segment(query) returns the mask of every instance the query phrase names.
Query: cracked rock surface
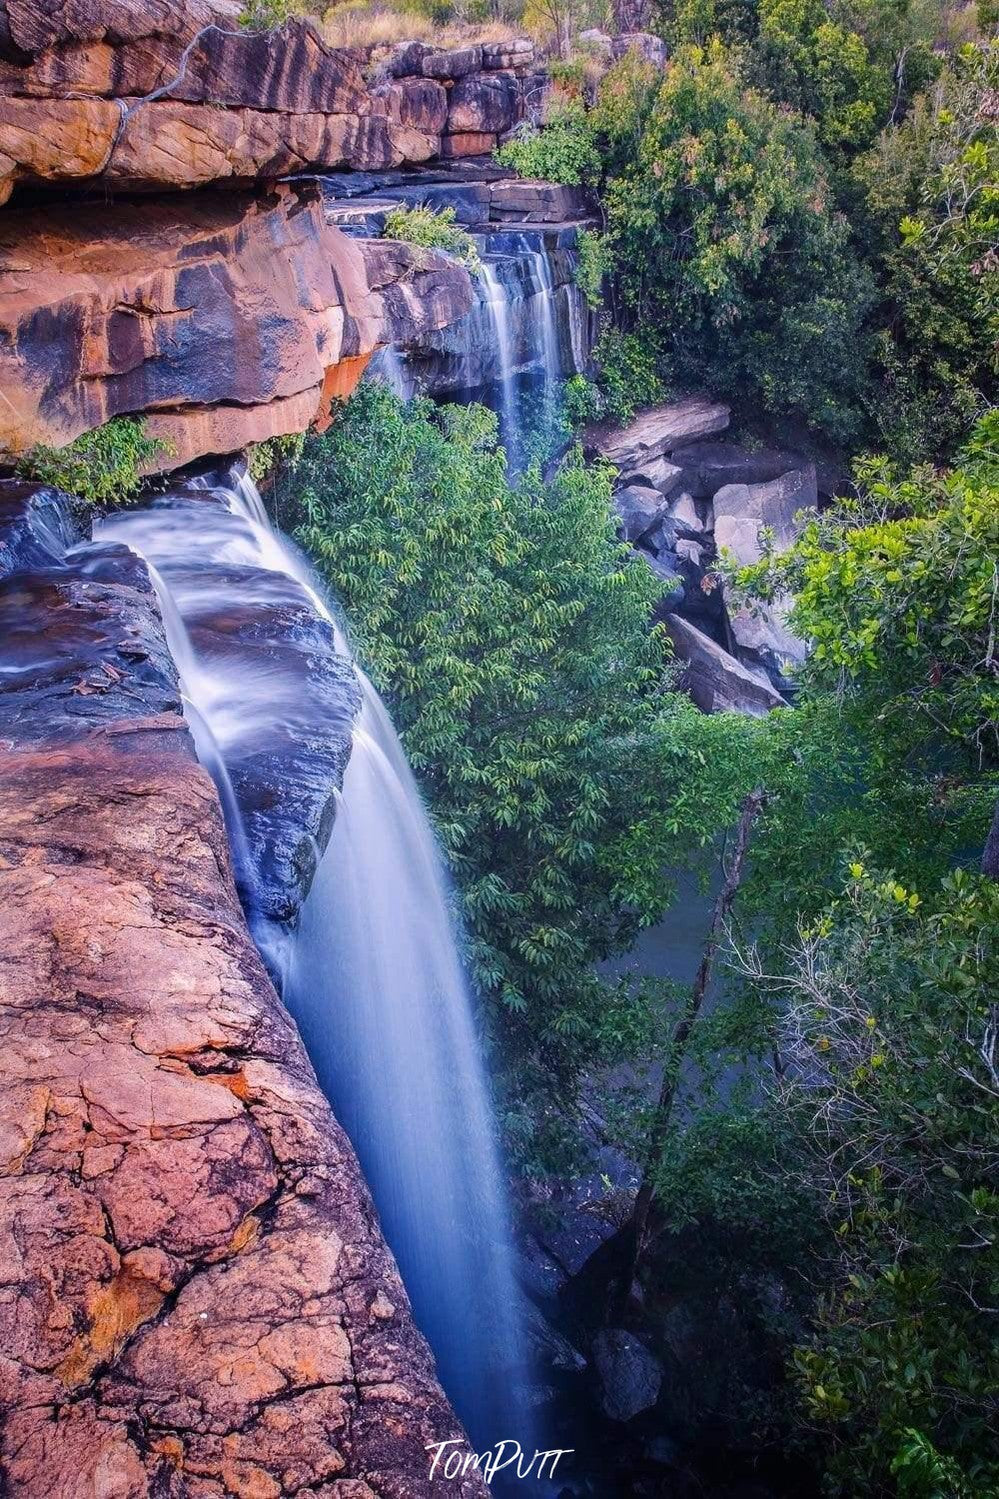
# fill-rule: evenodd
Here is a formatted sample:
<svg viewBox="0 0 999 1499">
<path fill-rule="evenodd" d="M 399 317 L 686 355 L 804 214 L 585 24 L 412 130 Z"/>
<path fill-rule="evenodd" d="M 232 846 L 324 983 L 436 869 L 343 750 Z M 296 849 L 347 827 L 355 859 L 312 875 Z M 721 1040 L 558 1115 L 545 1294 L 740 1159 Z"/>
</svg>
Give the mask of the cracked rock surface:
<svg viewBox="0 0 999 1499">
<path fill-rule="evenodd" d="M 14 686 L 0 697 L 0 1384 L 4 1492 L 13 1499 L 210 1499 L 315 1494 L 331 1499 L 410 1499 L 481 1495 L 478 1479 L 429 1482 L 426 1444 L 462 1434 L 437 1381 L 350 1146 L 319 1089 L 295 1028 L 272 988 L 248 934 L 236 895 L 216 791 L 193 756 L 147 575 L 137 565 L 114 586 L 119 629 L 101 623 L 111 598 L 106 584 L 75 580 L 48 656 L 41 613 L 31 682 L 51 669 L 48 697 L 76 700 L 47 739 Z M 2 583 L 7 596 L 45 610 L 44 587 L 16 570 Z M 90 667 L 80 675 L 70 648 L 74 607 Z"/>
</svg>

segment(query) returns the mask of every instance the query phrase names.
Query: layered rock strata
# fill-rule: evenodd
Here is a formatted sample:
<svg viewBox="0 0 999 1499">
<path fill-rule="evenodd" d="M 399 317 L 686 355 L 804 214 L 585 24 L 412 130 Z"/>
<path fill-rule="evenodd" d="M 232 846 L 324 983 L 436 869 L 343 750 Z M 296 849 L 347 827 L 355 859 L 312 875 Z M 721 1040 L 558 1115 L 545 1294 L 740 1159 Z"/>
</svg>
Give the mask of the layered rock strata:
<svg viewBox="0 0 999 1499">
<path fill-rule="evenodd" d="M 3 1485 L 12 1499 L 98 1494 L 108 1499 L 256 1499 L 307 1493 L 333 1499 L 481 1495 L 477 1479 L 429 1482 L 426 1445 L 461 1433 L 439 1388 L 351 1150 L 317 1085 L 297 1033 L 268 980 L 241 918 L 216 791 L 197 761 L 179 707 L 177 683 L 145 568 L 121 548 L 84 548 L 83 559 L 102 558 L 101 576 L 86 575 L 49 523 L 59 498 L 18 486 L 4 488 L 3 510 L 20 518 L 20 541 L 8 544 L 0 599 L 5 653 L 0 695 L 0 1143 L 0 1318 Z"/>
<path fill-rule="evenodd" d="M 240 6 L 228 0 L 86 0 L 40 18 L 34 0 L 0 0 L 0 202 L 19 183 L 64 183 L 99 179 L 121 189 L 189 188 L 210 183 L 242 184 L 308 170 L 377 169 L 492 151 L 500 137 L 544 109 L 546 78 L 534 69 L 533 45 L 522 41 L 450 51 L 413 44 L 397 48 L 369 80 L 362 55 L 328 46 L 312 21 L 294 21 L 271 33 L 251 33 L 238 27 Z"/>
<path fill-rule="evenodd" d="M 468 271 L 438 252 L 397 245 L 391 250 L 357 243 L 326 222 L 320 195 L 307 185 L 281 186 L 261 197 L 236 194 L 190 195 L 104 206 L 54 205 L 46 209 L 8 210 L 0 219 L 0 377 L 6 398 L 0 411 L 0 450 L 15 455 L 38 443 L 58 447 L 121 413 L 145 413 L 147 434 L 163 444 L 153 467 L 168 470 L 205 453 L 226 453 L 267 437 L 301 431 L 322 417 L 333 397 L 349 396 L 374 348 L 399 337 L 404 341 L 463 316 L 473 301 Z"/>
</svg>

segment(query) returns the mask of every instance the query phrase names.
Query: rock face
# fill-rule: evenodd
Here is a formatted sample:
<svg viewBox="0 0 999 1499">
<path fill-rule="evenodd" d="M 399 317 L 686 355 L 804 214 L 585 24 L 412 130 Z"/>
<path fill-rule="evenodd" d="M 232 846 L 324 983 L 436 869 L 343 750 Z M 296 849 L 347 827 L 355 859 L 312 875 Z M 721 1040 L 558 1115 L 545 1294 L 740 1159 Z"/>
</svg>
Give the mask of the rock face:
<svg viewBox="0 0 999 1499">
<path fill-rule="evenodd" d="M 741 662 L 687 620 L 671 613 L 665 620 L 678 659 L 685 663 L 682 684 L 703 712 L 735 711 L 761 717 L 775 707 L 784 706 L 784 701 L 763 672 L 754 670 Z"/>
<path fill-rule="evenodd" d="M 534 113 L 533 45 L 445 50 L 417 45 L 398 49 L 387 66 L 389 78 L 369 86 L 358 53 L 329 47 L 312 21 L 291 21 L 277 32 L 254 34 L 238 28 L 240 4 L 224 0 L 79 0 L 42 19 L 28 0 L 4 0 L 0 9 L 0 202 L 18 182 L 66 182 L 99 178 L 119 188 L 146 190 L 270 179 L 307 170 L 375 170 L 493 149 L 500 136 Z"/>
<path fill-rule="evenodd" d="M 808 648 L 786 625 L 793 600 L 785 598 L 748 607 L 730 599 L 719 561 L 723 553 L 743 567 L 761 559 L 766 531 L 768 544 L 785 551 L 799 535 L 803 514 L 814 511 L 818 496 L 815 464 L 788 450 L 749 447 L 709 436 L 727 427 L 728 409 L 703 397 L 692 397 L 643 412 L 625 429 L 593 425 L 584 436 L 590 450 L 611 462 L 618 470 L 615 498 L 622 539 L 634 543 L 637 558 L 663 582 L 656 614 L 667 624 L 677 657 L 685 662 L 684 685 L 704 711 L 736 710 L 756 714 L 780 705 L 793 689 L 793 670 L 805 660 Z"/>
<path fill-rule="evenodd" d="M 728 426 L 730 415 L 729 407 L 703 396 L 691 396 L 682 400 L 643 411 L 625 428 L 615 428 L 607 424 L 595 424 L 583 435 L 586 445 L 626 474 L 636 474 L 649 462 L 696 438 L 723 430 Z"/>
<path fill-rule="evenodd" d="M 14 570 L 0 586 L 0 606 L 22 622 L 18 641 L 4 628 L 5 664 L 27 668 L 0 676 L 0 1030 L 0 1238 L 0 1387 L 4 1492 L 17 1499 L 99 1494 L 112 1499 L 213 1499 L 322 1493 L 330 1499 L 483 1495 L 477 1479 L 429 1482 L 426 1444 L 462 1434 L 442 1395 L 348 1143 L 317 1086 L 298 1035 L 271 987 L 245 927 L 230 871 L 226 836 L 214 787 L 196 760 L 178 705 L 177 681 L 144 567 L 119 549 L 104 548 L 106 578 L 85 577 L 73 560 L 35 573 Z"/>
<path fill-rule="evenodd" d="M 598 1333 L 593 1344 L 593 1356 L 601 1386 L 601 1405 L 606 1415 L 613 1420 L 625 1423 L 656 1404 L 662 1381 L 662 1368 L 654 1357 L 634 1335 L 622 1328 L 607 1328 Z"/>
<path fill-rule="evenodd" d="M 319 856 L 329 842 L 338 792 L 350 754 L 353 724 L 360 706 L 360 693 L 351 661 L 337 652 L 333 629 L 298 581 L 266 564 L 258 535 L 246 517 L 230 508 L 239 471 L 205 472 L 195 480 L 175 484 L 147 509 L 122 511 L 102 524 L 98 534 L 147 557 L 170 591 L 187 632 L 184 657 L 194 654 L 192 694 L 198 701 L 198 680 L 225 713 L 225 742 L 201 754 L 206 764 L 223 751 L 228 782 L 238 806 L 237 875 L 244 904 L 257 916 L 280 922 L 293 921 L 311 885 Z M 82 563 L 89 576 L 100 575 L 100 566 Z"/>
<path fill-rule="evenodd" d="M 326 221 L 320 197 L 310 189 L 282 187 L 262 198 L 234 194 L 173 198 L 103 207 L 55 206 L 42 210 L 8 211 L 0 224 L 0 375 L 7 398 L 0 413 L 0 448 L 16 454 L 38 442 L 58 447 L 120 413 L 147 412 L 147 432 L 165 445 L 154 466 L 174 467 L 206 452 L 226 453 L 264 437 L 304 430 L 336 396 L 349 395 L 374 347 L 395 337 L 390 301 L 413 323 L 415 303 L 423 326 L 439 326 L 466 312 L 473 298 L 467 271 L 438 252 L 401 246 L 371 257 L 374 285 L 369 284 L 367 252 Z"/>
</svg>

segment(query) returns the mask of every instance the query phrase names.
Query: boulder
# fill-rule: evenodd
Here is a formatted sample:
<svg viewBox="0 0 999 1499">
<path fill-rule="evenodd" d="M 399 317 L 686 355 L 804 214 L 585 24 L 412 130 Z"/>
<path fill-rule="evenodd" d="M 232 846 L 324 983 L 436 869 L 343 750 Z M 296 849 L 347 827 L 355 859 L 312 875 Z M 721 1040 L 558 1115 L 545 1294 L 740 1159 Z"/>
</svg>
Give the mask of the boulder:
<svg viewBox="0 0 999 1499">
<path fill-rule="evenodd" d="M 729 611 L 729 628 L 738 648 L 740 658 L 748 665 L 762 668 L 779 691 L 787 691 L 792 686 L 795 669 L 803 664 L 808 654 L 807 645 L 787 627 L 787 618 L 793 603 L 787 596 L 781 596 L 772 602 Z"/>
<path fill-rule="evenodd" d="M 496 148 L 499 139 L 495 133 L 464 132 L 453 134 L 446 134 L 441 139 L 440 154 L 443 159 L 447 159 L 486 155 L 490 155 Z"/>
<path fill-rule="evenodd" d="M 640 548 L 633 550 L 633 555 L 645 564 L 662 585 L 662 595 L 656 609 L 656 617 L 660 618 L 683 606 L 685 598 L 685 585 L 674 556 L 665 549 L 659 556 Z"/>
<path fill-rule="evenodd" d="M 637 471 L 622 476 L 625 483 L 638 483 L 648 485 L 658 490 L 664 495 L 669 495 L 679 486 L 684 471 L 664 456 L 646 458 Z"/>
<path fill-rule="evenodd" d="M 731 555 L 741 566 L 751 565 L 762 557 L 761 531 L 767 527 L 779 552 L 791 546 L 801 530 L 802 517 L 817 505 L 816 475 L 813 464 L 787 473 L 770 482 L 754 485 L 726 485 L 714 495 L 715 541 L 719 552 Z M 769 603 L 730 610 L 730 629 L 742 657 L 749 665 L 762 667 L 778 687 L 785 687 L 788 669 L 803 663 L 808 647 L 786 627 L 792 601 L 784 596 Z"/>
<path fill-rule="evenodd" d="M 659 70 L 665 66 L 667 55 L 666 43 L 659 36 L 645 31 L 634 31 L 621 34 L 613 39 L 611 45 L 611 55 L 616 61 L 632 52 L 642 60 Z"/>
<path fill-rule="evenodd" d="M 704 520 L 692 496 L 685 492 L 669 500 L 668 513 L 677 528 L 678 534 L 686 535 L 696 540 L 702 540 L 706 533 Z"/>
<path fill-rule="evenodd" d="M 692 396 L 643 411 L 624 429 L 608 423 L 594 424 L 584 432 L 585 445 L 626 473 L 638 473 L 651 461 L 701 436 L 725 429 L 730 419 L 729 407 L 703 396 Z"/>
<path fill-rule="evenodd" d="M 766 483 L 725 485 L 715 493 L 713 504 L 715 537 L 718 548 L 727 550 L 740 565 L 747 566 L 759 560 L 762 555 L 760 532 L 764 527 L 771 532 L 777 550 L 785 550 L 792 545 L 801 529 L 800 512 L 816 509 L 817 501 L 817 485 L 814 465 L 807 465 Z"/>
<path fill-rule="evenodd" d="M 636 542 L 654 527 L 667 511 L 666 499 L 657 489 L 639 484 L 631 484 L 614 491 L 614 503 L 620 519 L 620 532 L 625 541 Z"/>
<path fill-rule="evenodd" d="M 438 138 L 445 129 L 448 115 L 448 96 L 443 86 L 435 80 L 418 77 L 408 77 L 397 81 L 383 84 L 372 91 L 373 107 L 394 125 L 409 127 L 421 133 L 435 144 L 433 154 L 440 148 Z"/>
<path fill-rule="evenodd" d="M 600 1405 L 607 1418 L 617 1422 L 627 1422 L 657 1404 L 664 1371 L 658 1361 L 636 1337 L 625 1329 L 612 1327 L 603 1329 L 594 1338 L 592 1349 L 594 1363 L 600 1383 Z"/>
<path fill-rule="evenodd" d="M 559 223 L 586 218 L 589 212 L 589 199 L 583 188 L 537 181 L 511 178 L 493 182 L 490 193 L 490 216 L 499 221 L 526 223 Z"/>
<path fill-rule="evenodd" d="M 424 55 L 422 65 L 424 74 L 429 77 L 447 80 L 457 80 L 482 71 L 483 55 L 481 46 L 470 46 L 464 48 L 448 50 L 435 50 Z"/>
<path fill-rule="evenodd" d="M 498 69 L 520 69 L 529 67 L 534 63 L 536 49 L 533 41 L 528 38 L 513 38 L 494 44 L 484 44 L 482 48 L 482 67 L 487 70 Z"/>
<path fill-rule="evenodd" d="M 673 612 L 664 619 L 678 661 L 685 663 L 680 683 L 703 712 L 735 711 L 753 716 L 763 716 L 773 708 L 784 706 L 784 700 L 763 672 L 743 664 L 707 635 Z"/>
<path fill-rule="evenodd" d="M 447 133 L 483 132 L 499 134 L 510 129 L 516 119 L 518 96 L 516 85 L 510 77 L 502 73 L 480 74 L 460 78 L 450 91 L 447 120 Z"/>
<path fill-rule="evenodd" d="M 721 487 L 735 484 L 754 485 L 774 480 L 791 470 L 805 466 L 805 459 L 789 450 L 766 448 L 752 450 L 734 442 L 703 441 L 686 445 L 673 451 L 673 461 L 682 467 L 682 485 L 697 499 L 710 499 Z"/>
</svg>

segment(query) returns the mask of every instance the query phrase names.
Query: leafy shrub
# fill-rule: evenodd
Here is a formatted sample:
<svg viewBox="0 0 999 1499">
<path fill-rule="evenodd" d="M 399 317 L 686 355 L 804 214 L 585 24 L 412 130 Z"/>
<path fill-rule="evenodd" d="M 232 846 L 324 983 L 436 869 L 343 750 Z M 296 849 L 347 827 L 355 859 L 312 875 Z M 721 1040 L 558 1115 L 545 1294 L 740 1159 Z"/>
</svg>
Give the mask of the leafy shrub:
<svg viewBox="0 0 999 1499">
<path fill-rule="evenodd" d="M 554 106 L 549 122 L 541 129 L 531 127 L 495 151 L 495 158 L 500 165 L 511 168 L 521 176 L 575 186 L 583 185 L 595 181 L 599 175 L 601 162 L 593 126 L 582 103 L 574 99 L 563 99 Z"/>
<path fill-rule="evenodd" d="M 308 440 L 296 477 L 304 519 L 297 533 L 339 597 L 357 635 L 362 658 L 389 700 L 461 891 L 473 972 L 479 986 L 520 1153 L 534 1161 L 552 1149 L 548 1128 L 565 1130 L 574 1112 L 579 1069 L 633 1044 L 641 1010 L 619 986 L 600 976 L 596 960 L 628 945 L 638 925 L 657 919 L 669 894 L 661 873 L 671 857 L 699 848 L 729 811 L 743 739 L 753 728 L 700 716 L 686 699 L 665 691 L 663 639 L 648 626 L 658 582 L 616 539 L 609 470 L 570 460 L 548 485 L 534 467 L 516 488 L 508 484 L 494 417 L 482 408 L 404 406 L 382 386 L 361 387 L 328 433 Z"/>
<path fill-rule="evenodd" d="M 633 163 L 608 185 L 608 225 L 632 326 L 665 330 L 671 368 L 684 384 L 699 384 L 775 416 L 794 417 L 845 441 L 859 431 L 868 346 L 862 328 L 873 290 L 851 247 L 847 224 L 831 207 L 829 189 L 812 133 L 790 112 L 780 110 L 744 84 L 737 65 L 717 42 L 705 49 L 689 48 L 676 55 L 657 93 Z"/>
<path fill-rule="evenodd" d="M 602 410 L 602 404 L 600 395 L 594 383 L 584 375 L 575 375 L 565 382 L 563 389 L 563 402 L 565 417 L 572 429 L 578 428 L 598 418 Z"/>
<path fill-rule="evenodd" d="M 160 440 L 147 438 L 143 421 L 128 417 L 116 417 L 103 426 L 83 434 L 66 446 L 58 449 L 39 445 L 30 450 L 18 463 L 17 470 L 22 476 L 53 486 L 95 505 L 122 504 L 133 498 L 143 482 L 142 468 L 168 449 Z"/>
<path fill-rule="evenodd" d="M 906 462 L 950 457 L 980 413 L 999 399 L 999 256 L 996 252 L 999 133 L 989 111 L 999 89 L 999 45 L 965 47 L 952 61 L 944 77 L 906 121 L 885 131 L 870 154 L 855 164 L 855 179 L 862 185 L 873 244 L 872 259 L 883 292 L 878 313 L 873 387 L 869 404 L 879 444 Z"/>
<path fill-rule="evenodd" d="M 606 239 L 594 230 L 581 230 L 577 237 L 578 261 L 575 278 L 589 307 L 596 309 L 602 305 L 604 280 L 610 268 L 610 260 Z"/>
<path fill-rule="evenodd" d="M 385 237 L 420 246 L 440 249 L 456 257 L 474 274 L 481 273 L 481 262 L 471 233 L 455 223 L 455 209 L 451 205 L 437 212 L 424 205 L 415 207 L 400 206 L 387 214 L 383 233 Z"/>
<path fill-rule="evenodd" d="M 248 470 L 250 477 L 259 484 L 270 479 L 280 467 L 294 468 L 303 453 L 305 441 L 305 433 L 271 437 L 254 445 L 249 453 Z"/>
<path fill-rule="evenodd" d="M 619 424 L 627 424 L 638 409 L 652 405 L 666 397 L 667 389 L 658 372 L 654 341 L 635 334 L 628 334 L 611 327 L 604 330 L 593 351 L 597 386 L 603 413 Z"/>
<path fill-rule="evenodd" d="M 239 17 L 239 25 L 247 30 L 258 31 L 272 30 L 281 26 L 291 19 L 305 14 L 307 7 L 303 0 L 247 0 Z"/>
</svg>

